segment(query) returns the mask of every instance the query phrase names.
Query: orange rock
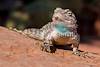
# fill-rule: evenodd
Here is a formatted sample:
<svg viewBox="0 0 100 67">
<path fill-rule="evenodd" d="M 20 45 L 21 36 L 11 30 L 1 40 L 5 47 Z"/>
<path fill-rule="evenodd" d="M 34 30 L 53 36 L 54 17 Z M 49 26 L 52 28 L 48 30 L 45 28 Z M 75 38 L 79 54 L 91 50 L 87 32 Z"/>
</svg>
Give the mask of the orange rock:
<svg viewBox="0 0 100 67">
<path fill-rule="evenodd" d="M 72 51 L 68 50 L 59 49 L 58 48 L 56 52 L 52 54 L 53 53 L 48 53 L 40 51 L 39 46 L 38 48 L 38 44 L 40 44 L 40 42 L 38 43 L 39 42 L 35 40 L 24 36 L 20 34 L 15 32 L 2 27 L 0 27 L 0 67 L 98 67 L 100 66 L 99 62 L 100 64 L 100 48 L 95 46 L 96 47 L 92 46 L 88 46 L 85 44 L 80 44 L 80 50 L 85 51 L 94 52 L 88 55 L 94 57 L 92 58 L 88 58 L 90 57 L 84 58 L 78 56 L 72 55 Z M 95 44 L 94 42 L 93 44 Z M 95 52 L 97 53 L 94 53 Z"/>
</svg>

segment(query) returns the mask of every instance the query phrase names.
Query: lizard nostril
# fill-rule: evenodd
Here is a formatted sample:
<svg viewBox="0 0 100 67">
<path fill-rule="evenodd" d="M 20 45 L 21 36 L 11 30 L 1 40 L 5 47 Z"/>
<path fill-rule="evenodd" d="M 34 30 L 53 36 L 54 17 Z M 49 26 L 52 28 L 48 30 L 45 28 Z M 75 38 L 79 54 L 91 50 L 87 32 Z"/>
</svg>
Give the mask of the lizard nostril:
<svg viewBox="0 0 100 67">
<path fill-rule="evenodd" d="M 55 20 L 58 20 L 58 17 L 55 17 Z"/>
</svg>

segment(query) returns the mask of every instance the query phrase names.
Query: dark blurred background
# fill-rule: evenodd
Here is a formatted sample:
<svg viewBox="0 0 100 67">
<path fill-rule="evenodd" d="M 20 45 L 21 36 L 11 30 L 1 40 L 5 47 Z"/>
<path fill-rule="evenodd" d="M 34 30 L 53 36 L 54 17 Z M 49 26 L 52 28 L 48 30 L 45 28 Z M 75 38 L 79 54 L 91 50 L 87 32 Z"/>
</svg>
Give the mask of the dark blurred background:
<svg viewBox="0 0 100 67">
<path fill-rule="evenodd" d="M 56 7 L 67 8 L 68 8 L 74 12 L 78 21 L 77 23 L 79 26 L 78 31 L 81 37 L 81 42 L 85 42 L 90 40 L 91 39 L 100 39 L 100 0 L 24 0 L 26 1 L 22 0 L 0 0 L 0 25 L 6 27 L 10 28 L 11 29 L 13 28 L 22 29 L 34 27 L 39 28 L 46 24 L 50 21 L 51 21 L 51 16 L 52 18 L 53 11 Z"/>
</svg>

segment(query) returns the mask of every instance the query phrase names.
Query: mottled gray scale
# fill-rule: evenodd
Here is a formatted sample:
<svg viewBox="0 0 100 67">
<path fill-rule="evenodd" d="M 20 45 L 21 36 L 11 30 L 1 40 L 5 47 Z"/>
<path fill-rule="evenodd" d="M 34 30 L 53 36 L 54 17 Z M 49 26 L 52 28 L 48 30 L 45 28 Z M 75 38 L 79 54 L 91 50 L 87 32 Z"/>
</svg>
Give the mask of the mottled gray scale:
<svg viewBox="0 0 100 67">
<path fill-rule="evenodd" d="M 56 8 L 54 11 L 53 19 L 52 22 L 50 22 L 42 27 L 43 28 L 37 29 L 33 28 L 24 30 L 23 32 L 29 36 L 36 39 L 41 40 L 44 42 L 45 42 L 50 45 L 52 44 L 53 45 L 51 42 L 55 42 L 56 40 L 56 43 L 65 44 L 70 44 L 68 43 L 73 44 L 74 47 L 72 48 L 74 48 L 73 51 L 77 51 L 78 46 L 79 44 L 79 40 L 80 40 L 79 36 L 77 32 L 77 24 L 76 23 L 77 21 L 73 12 L 68 9 L 65 9 L 65 10 L 61 8 Z M 55 26 L 56 24 L 60 25 L 58 24 L 62 24 L 61 23 L 65 25 L 65 27 L 69 28 L 68 29 L 67 32 L 58 32 L 57 30 L 60 30 L 60 29 Z M 48 41 L 49 39 L 50 43 Z M 54 29 L 58 29 L 56 30 Z M 58 19 L 55 19 L 56 18 Z M 64 28 L 63 29 L 64 31 Z"/>
</svg>

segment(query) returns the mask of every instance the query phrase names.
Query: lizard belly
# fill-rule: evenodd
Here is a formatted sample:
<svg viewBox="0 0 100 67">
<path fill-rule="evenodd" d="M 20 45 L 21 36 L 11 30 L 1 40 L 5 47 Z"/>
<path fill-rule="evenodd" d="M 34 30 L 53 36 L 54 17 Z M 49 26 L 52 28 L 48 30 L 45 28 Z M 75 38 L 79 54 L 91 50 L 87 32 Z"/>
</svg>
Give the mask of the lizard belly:
<svg viewBox="0 0 100 67">
<path fill-rule="evenodd" d="M 72 38 L 68 37 L 62 37 L 60 38 L 54 38 L 54 42 L 58 45 L 62 45 L 71 44 L 72 40 Z"/>
<path fill-rule="evenodd" d="M 56 33 L 55 31 L 51 33 L 53 39 L 55 44 L 59 45 L 63 45 L 70 44 L 72 43 L 73 39 L 72 37 L 68 37 L 68 36 L 61 37 L 57 35 L 57 31 Z"/>
</svg>

